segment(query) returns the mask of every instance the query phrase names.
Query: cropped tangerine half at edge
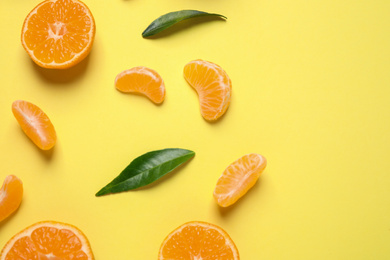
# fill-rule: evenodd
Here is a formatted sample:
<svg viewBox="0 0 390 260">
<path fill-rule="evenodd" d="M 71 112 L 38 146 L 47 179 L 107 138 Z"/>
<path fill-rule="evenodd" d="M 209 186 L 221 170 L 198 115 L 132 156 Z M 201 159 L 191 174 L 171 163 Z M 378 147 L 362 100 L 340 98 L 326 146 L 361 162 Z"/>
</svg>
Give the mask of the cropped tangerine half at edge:
<svg viewBox="0 0 390 260">
<path fill-rule="evenodd" d="M 164 82 L 161 76 L 155 71 L 147 67 L 142 66 L 138 66 L 124 71 L 118 74 L 115 79 L 115 85 L 116 89 L 122 92 L 127 93 L 136 93 L 144 95 L 156 104 L 160 104 L 164 101 L 165 95 L 165 87 Z"/>
<path fill-rule="evenodd" d="M 72 225 L 64 223 L 52 221 L 46 221 L 42 222 L 39 222 L 23 230 L 18 233 L 8 241 L 2 250 L 0 256 L 0 260 L 39 259 L 64 259 L 68 260 L 72 259 L 83 260 L 93 260 L 94 258 L 88 239 L 78 228 Z"/>
<path fill-rule="evenodd" d="M 184 70 L 184 77 L 186 80 L 197 92 L 200 104 L 200 111 L 203 118 L 209 121 L 214 121 L 220 118 L 227 110 L 230 104 L 231 99 L 232 85 L 231 81 L 227 73 L 218 65 L 209 61 L 199 60 L 194 60 L 185 65 Z"/>
<path fill-rule="evenodd" d="M 259 154 L 252 153 L 243 156 L 229 165 L 225 170 L 218 180 L 213 194 L 214 198 L 219 205 L 223 207 L 227 207 L 235 203 L 239 199 L 243 196 L 252 188 L 267 165 L 267 161 L 265 157 Z"/>
<path fill-rule="evenodd" d="M 22 200 L 23 194 L 23 185 L 20 179 L 13 175 L 10 175 L 6 177 L 0 190 L 0 222 L 5 219 L 17 210 Z"/>
<path fill-rule="evenodd" d="M 216 225 L 205 222 L 193 221 L 184 224 L 173 231 L 166 237 L 161 246 L 159 251 L 158 260 L 193 260 L 200 259 L 236 260 L 240 260 L 238 249 L 226 231 Z"/>
<path fill-rule="evenodd" d="M 22 129 L 25 133 L 40 149 L 44 150 L 48 150 L 52 148 L 55 144 L 57 139 L 56 134 L 54 127 L 49 118 L 39 107 L 29 102 L 21 100 L 13 101 L 12 107 L 12 111 L 15 117 L 20 125 Z"/>
<path fill-rule="evenodd" d="M 28 54 L 36 64 L 44 68 L 61 69 L 69 68 L 75 65 L 84 59 L 90 52 L 93 44 L 95 33 L 95 24 L 93 16 L 88 7 L 80 1 L 76 0 L 46 0 L 37 5 L 26 17 L 22 29 L 21 41 L 24 48 Z"/>
</svg>

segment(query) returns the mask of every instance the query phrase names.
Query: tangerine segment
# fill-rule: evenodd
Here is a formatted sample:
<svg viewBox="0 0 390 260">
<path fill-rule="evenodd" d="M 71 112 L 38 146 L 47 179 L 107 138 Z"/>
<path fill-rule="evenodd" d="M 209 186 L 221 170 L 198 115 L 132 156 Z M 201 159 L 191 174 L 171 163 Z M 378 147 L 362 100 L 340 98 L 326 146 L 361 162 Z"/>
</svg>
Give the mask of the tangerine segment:
<svg viewBox="0 0 390 260">
<path fill-rule="evenodd" d="M 148 97 L 153 103 L 159 104 L 163 102 L 165 97 L 165 87 L 164 82 L 160 75 L 155 71 L 147 67 L 139 66 L 124 71 L 118 74 L 115 80 L 115 85 L 118 90 L 125 93 L 137 93 L 142 94 Z"/>
<path fill-rule="evenodd" d="M 69 260 L 73 259 L 82 260 L 93 260 L 94 258 L 90 245 L 86 236 L 76 227 L 72 225 L 53 221 L 45 221 L 43 222 L 39 222 L 23 230 L 18 233 L 8 241 L 1 252 L 0 260 L 34 259 L 60 259 Z"/>
<path fill-rule="evenodd" d="M 21 40 L 23 47 L 35 63 L 44 68 L 66 69 L 75 65 L 85 58 L 89 53 L 93 44 L 95 33 L 95 23 L 92 14 L 87 6 L 79 0 L 46 0 L 35 7 L 26 17 L 23 26 Z"/>
<path fill-rule="evenodd" d="M 0 222 L 9 216 L 15 211 L 16 211 L 20 204 L 22 200 L 23 194 L 23 185 L 20 179 L 13 175 L 10 175 L 6 177 L 0 190 Z"/>
<path fill-rule="evenodd" d="M 247 193 L 250 188 L 254 185 L 265 168 L 267 163 L 266 159 L 261 155 L 253 153 L 245 155 L 234 162 L 227 167 L 217 182 L 213 195 L 218 204 L 223 207 L 227 207 L 233 204 L 240 198 Z"/>
<path fill-rule="evenodd" d="M 233 241 L 228 234 L 228 233 L 218 226 L 206 222 L 193 221 L 184 224 L 173 231 L 165 238 L 160 248 L 158 259 L 161 260 L 186 260 L 205 259 L 214 260 L 239 260 L 239 253 Z"/>
<path fill-rule="evenodd" d="M 185 65 L 184 70 L 184 77 L 189 84 L 196 90 L 199 98 L 201 115 L 207 120 L 212 121 L 216 120 L 222 116 L 226 111 L 230 103 L 232 87 L 231 80 L 225 71 L 218 65 L 208 61 L 200 60 L 194 60 Z"/>
<path fill-rule="evenodd" d="M 21 100 L 13 101 L 12 107 L 12 111 L 15 117 L 20 125 L 22 129 L 25 133 L 40 149 L 45 150 L 49 150 L 55 145 L 56 141 L 56 133 L 54 127 L 51 122 L 48 116 L 37 106 L 29 102 Z"/>
</svg>

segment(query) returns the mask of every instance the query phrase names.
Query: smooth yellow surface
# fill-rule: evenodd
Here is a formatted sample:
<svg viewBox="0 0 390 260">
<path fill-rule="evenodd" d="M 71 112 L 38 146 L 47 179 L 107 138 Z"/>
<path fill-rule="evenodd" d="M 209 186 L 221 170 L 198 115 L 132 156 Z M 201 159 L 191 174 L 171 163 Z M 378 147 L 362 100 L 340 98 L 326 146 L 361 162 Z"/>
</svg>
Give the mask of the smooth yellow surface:
<svg viewBox="0 0 390 260">
<path fill-rule="evenodd" d="M 23 180 L 25 193 L 19 210 L 0 224 L 0 248 L 19 230 L 38 221 L 51 220 L 66 222 L 77 226 L 88 236 L 97 260 L 156 259 L 160 244 L 168 233 L 185 222 L 195 220 L 208 221 L 224 228 L 235 242 L 243 260 L 327 260 L 331 259 L 390 260 L 390 0 L 341 1 L 219 0 L 86 0 L 96 20 L 97 31 L 94 46 L 88 58 L 76 67 L 66 71 L 45 70 L 35 65 L 21 46 L 20 35 L 24 18 L 39 0 L 0 0 L 0 75 L 1 80 L 0 103 L 0 183 L 7 175 L 14 174 Z M 187 148 L 196 151 L 196 157 L 183 167 L 156 184 L 141 190 L 96 198 L 94 194 L 124 169 L 132 159 L 146 152 L 171 147 Z M 210 124 L 201 118 L 197 95 L 184 80 L 182 70 L 187 62 L 199 58 L 215 62 L 225 69 L 233 83 L 232 101 L 227 113 L 220 121 Z M 263 154 L 268 159 L 268 166 L 258 182 L 246 196 L 229 209 L 220 209 L 213 200 L 212 193 L 218 177 L 229 164 L 243 155 L 252 152 Z M 57 130 L 58 142 L 51 152 L 42 152 L 25 136 L 11 112 L 11 103 L 19 98 L 37 105 L 46 112 Z M 157 71 L 164 79 L 166 86 L 166 99 L 162 105 L 156 106 L 145 97 L 117 92 L 114 87 L 115 75 L 134 66 L 147 66 Z M 183 9 L 193 9 L 224 14 L 229 20 L 198 20 L 185 23 L 154 39 L 142 39 L 141 34 L 151 21 L 165 13 Z"/>
</svg>

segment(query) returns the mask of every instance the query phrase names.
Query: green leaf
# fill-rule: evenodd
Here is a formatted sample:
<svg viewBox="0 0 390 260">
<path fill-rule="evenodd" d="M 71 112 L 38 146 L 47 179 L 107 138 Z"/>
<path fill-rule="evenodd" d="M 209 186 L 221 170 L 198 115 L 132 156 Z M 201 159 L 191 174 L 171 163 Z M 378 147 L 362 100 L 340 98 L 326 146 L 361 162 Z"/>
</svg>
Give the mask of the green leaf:
<svg viewBox="0 0 390 260">
<path fill-rule="evenodd" d="M 117 177 L 104 187 L 100 191 L 96 193 L 96 196 L 100 196 L 112 193 L 116 193 L 136 189 L 152 183 L 173 170 L 194 156 L 195 152 L 189 150 L 174 148 L 166 149 L 149 152 L 134 159 Z"/>
<path fill-rule="evenodd" d="M 142 34 L 143 37 L 148 37 L 154 35 L 183 20 L 185 20 L 191 18 L 203 16 L 214 16 L 226 19 L 228 19 L 224 16 L 219 14 L 211 13 L 204 12 L 195 10 L 180 10 L 182 11 L 171 12 L 161 16 L 152 22 L 145 30 Z"/>
</svg>

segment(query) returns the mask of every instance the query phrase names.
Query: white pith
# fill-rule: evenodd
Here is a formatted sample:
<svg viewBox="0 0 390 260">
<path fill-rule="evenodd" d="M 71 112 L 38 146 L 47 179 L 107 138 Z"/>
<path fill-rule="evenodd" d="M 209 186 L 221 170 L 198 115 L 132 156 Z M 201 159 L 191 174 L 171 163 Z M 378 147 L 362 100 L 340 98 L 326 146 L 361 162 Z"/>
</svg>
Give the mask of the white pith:
<svg viewBox="0 0 390 260">
<path fill-rule="evenodd" d="M 0 203 L 7 197 L 8 193 L 5 192 L 6 187 L 12 179 L 12 176 L 10 175 L 6 177 L 0 190 Z"/>
<path fill-rule="evenodd" d="M 47 141 L 47 137 L 46 136 L 42 131 L 43 125 L 36 119 L 38 118 L 42 118 L 42 113 L 44 113 L 40 110 L 37 110 L 39 114 L 30 114 L 32 113 L 28 110 L 22 108 L 19 106 L 25 103 L 18 103 L 18 104 L 15 108 L 18 112 L 23 117 L 25 122 L 32 128 L 35 129 L 35 133 L 39 136 L 39 139 L 43 142 Z"/>
<path fill-rule="evenodd" d="M 156 82 L 160 82 L 158 89 L 152 89 L 154 90 L 158 90 L 161 95 L 164 96 L 165 90 L 165 85 L 163 80 L 161 77 L 155 76 L 159 74 L 155 71 L 153 71 L 149 68 L 141 66 L 139 66 L 123 71 L 116 76 L 115 81 L 115 85 L 117 86 L 119 80 L 124 77 L 135 74 L 144 75 L 146 75 L 151 78 L 152 81 Z M 134 90 L 133 90 L 129 89 L 130 92 L 139 92 Z M 149 92 L 144 93 L 140 93 L 148 96 Z"/>
<path fill-rule="evenodd" d="M 258 174 L 260 177 L 261 171 L 259 171 L 265 162 L 266 161 L 264 157 L 258 154 L 248 154 L 241 157 L 228 166 L 220 177 L 219 179 L 226 178 L 228 175 L 228 178 L 234 178 L 235 181 L 230 182 L 234 186 L 230 186 L 227 193 L 218 193 L 216 188 L 213 195 L 217 197 L 219 202 L 225 201 L 225 200 L 234 196 L 240 191 L 250 188 L 242 185 L 254 174 Z M 252 170 L 248 170 L 247 166 L 240 163 L 236 163 L 241 159 L 251 155 L 255 155 L 260 161 L 252 161 L 254 160 L 249 161 L 249 164 L 256 163 L 256 167 Z M 244 173 L 244 175 L 238 175 L 234 173 Z M 232 172 L 235 174 L 230 174 Z"/>
<path fill-rule="evenodd" d="M 214 63 L 202 60 L 195 60 L 190 62 L 185 66 L 192 64 L 197 64 L 197 66 L 194 66 L 194 71 L 187 77 L 191 79 L 191 75 L 197 73 L 197 67 L 205 67 L 208 69 L 205 74 L 202 78 L 206 78 L 209 77 L 208 72 L 210 70 L 214 72 L 212 73 L 218 76 L 217 80 L 210 83 L 212 84 L 218 81 L 218 87 L 222 89 L 225 94 L 221 96 L 222 100 L 215 104 L 219 105 L 218 106 L 215 113 L 214 117 L 207 119 L 210 120 L 215 120 L 218 118 L 226 111 L 227 107 L 226 105 L 230 102 L 231 90 L 231 82 L 226 72 L 220 67 Z M 209 86 L 211 85 L 203 85 L 197 82 L 191 82 L 190 84 L 197 92 L 199 96 L 199 99 L 201 103 L 201 107 L 204 106 L 208 106 L 206 98 L 210 92 L 212 92 L 216 89 Z M 202 87 L 203 92 L 198 90 L 199 87 Z M 203 112 L 201 108 L 201 112 L 203 116 Z M 203 91 L 209 89 L 209 93 L 208 91 Z"/>
<path fill-rule="evenodd" d="M 89 32 L 84 35 L 88 35 L 89 40 L 87 45 L 78 53 L 72 52 L 73 58 L 68 61 L 60 63 L 53 61 L 49 63 L 44 63 L 36 58 L 34 54 L 34 49 L 29 49 L 26 44 L 25 49 L 29 54 L 32 59 L 39 64 L 43 64 L 47 67 L 51 68 L 55 68 L 59 66 L 63 67 L 74 62 L 74 61 L 79 59 L 80 57 L 85 55 L 86 50 L 89 50 L 91 45 L 93 44 L 93 40 L 95 32 L 94 26 L 92 26 Z M 64 35 L 59 35 L 60 30 L 65 24 L 57 20 L 54 24 L 49 24 L 48 37 L 45 41 L 41 43 L 41 45 L 52 38 L 55 41 L 62 39 Z M 37 14 L 37 9 L 43 5 L 49 2 L 55 3 L 59 0 L 46 0 L 34 8 L 34 10 L 29 13 L 25 20 L 27 22 L 35 14 Z M 92 23 L 94 21 L 93 17 L 88 8 L 85 4 L 80 1 L 76 0 L 71 1 L 76 2 L 84 7 L 86 11 L 86 15 L 90 18 Z M 23 27 L 22 34 L 22 40 L 24 43 L 24 34 L 28 31 L 28 27 L 26 22 Z"/>
<path fill-rule="evenodd" d="M 167 236 L 163 242 L 160 248 L 159 256 L 159 260 L 172 260 L 174 259 L 164 257 L 162 252 L 166 244 L 175 234 L 180 233 L 182 232 L 184 228 L 191 226 L 201 227 L 205 229 L 212 229 L 216 231 L 220 234 L 225 238 L 225 245 L 232 250 L 234 257 L 234 259 L 239 259 L 239 255 L 235 245 L 234 244 L 230 238 L 230 236 L 223 230 L 211 224 L 205 222 L 201 222 L 195 221 L 194 222 L 190 222 L 183 225 L 176 229 Z M 191 255 L 191 260 L 203 260 L 203 258 L 199 255 Z"/>
<path fill-rule="evenodd" d="M 0 204 L 7 196 L 7 195 L 3 190 L 2 188 L 0 191 Z"/>
<path fill-rule="evenodd" d="M 53 227 L 59 229 L 66 229 L 72 231 L 80 240 L 82 244 L 81 250 L 88 256 L 88 260 L 94 260 L 93 255 L 91 251 L 88 247 L 89 243 L 86 239 L 84 234 L 74 227 L 70 225 L 62 223 L 58 223 L 49 221 L 43 221 L 45 222 L 40 222 L 33 225 L 27 228 L 9 240 L 6 245 L 3 249 L 0 260 L 5 260 L 8 253 L 14 244 L 17 240 L 23 237 L 30 237 L 33 231 L 38 228 L 43 227 Z M 45 254 L 45 256 L 49 259 L 54 255 L 50 252 L 49 254 Z"/>
</svg>

